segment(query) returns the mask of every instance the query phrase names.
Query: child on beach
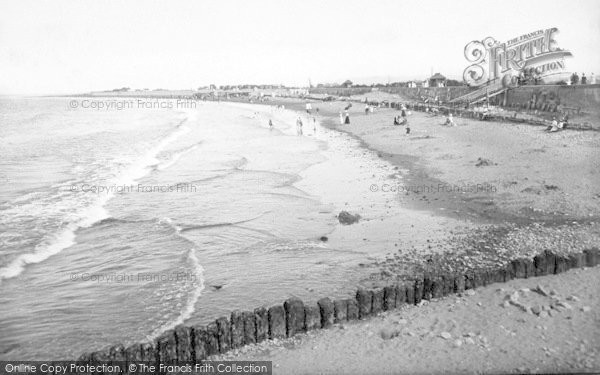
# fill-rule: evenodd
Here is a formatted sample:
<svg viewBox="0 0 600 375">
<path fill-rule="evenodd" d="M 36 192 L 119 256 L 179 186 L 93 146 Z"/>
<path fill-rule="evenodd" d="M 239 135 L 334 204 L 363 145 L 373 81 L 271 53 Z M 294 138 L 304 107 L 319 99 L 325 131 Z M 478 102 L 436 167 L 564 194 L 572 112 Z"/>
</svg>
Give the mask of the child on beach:
<svg viewBox="0 0 600 375">
<path fill-rule="evenodd" d="M 350 119 L 348 111 L 345 111 L 345 119 L 344 123 L 346 124 L 350 124 Z"/>
<path fill-rule="evenodd" d="M 340 125 L 343 125 L 344 121 L 343 116 L 341 110 L 339 113 L 339 117 Z"/>
<path fill-rule="evenodd" d="M 273 124 L 273 123 L 271 119 L 269 119 L 269 129 L 272 130 L 273 130 L 274 125 Z"/>
<path fill-rule="evenodd" d="M 297 135 L 301 135 L 303 134 L 302 129 L 303 125 L 302 121 L 300 117 L 298 117 L 297 120 L 296 124 L 297 126 Z"/>
<path fill-rule="evenodd" d="M 446 119 L 445 125 L 452 126 L 456 126 L 456 125 L 453 120 L 453 116 L 452 113 L 449 113 Z"/>
</svg>

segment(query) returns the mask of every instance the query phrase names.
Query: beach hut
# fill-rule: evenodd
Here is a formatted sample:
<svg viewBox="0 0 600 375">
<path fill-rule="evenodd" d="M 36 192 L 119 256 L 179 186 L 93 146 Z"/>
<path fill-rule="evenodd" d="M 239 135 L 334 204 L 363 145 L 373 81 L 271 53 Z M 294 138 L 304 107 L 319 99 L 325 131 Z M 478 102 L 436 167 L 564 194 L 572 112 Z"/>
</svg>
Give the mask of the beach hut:
<svg viewBox="0 0 600 375">
<path fill-rule="evenodd" d="M 445 87 L 446 85 L 446 81 L 447 81 L 446 77 L 439 73 L 435 73 L 434 75 L 429 78 L 429 87 Z"/>
</svg>

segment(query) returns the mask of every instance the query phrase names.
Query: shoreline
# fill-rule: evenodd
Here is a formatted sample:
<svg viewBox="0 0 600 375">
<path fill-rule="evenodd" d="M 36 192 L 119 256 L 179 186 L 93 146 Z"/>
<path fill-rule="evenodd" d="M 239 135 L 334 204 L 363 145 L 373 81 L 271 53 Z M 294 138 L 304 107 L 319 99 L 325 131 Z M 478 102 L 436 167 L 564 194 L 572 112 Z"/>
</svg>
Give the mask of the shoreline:
<svg viewBox="0 0 600 375">
<path fill-rule="evenodd" d="M 486 210 L 490 204 L 477 202 L 474 206 L 466 210 L 463 203 L 471 198 L 442 193 L 439 197 L 429 192 L 416 197 L 412 193 L 408 195 L 412 200 L 398 195 L 400 206 L 416 207 L 423 213 L 432 217 L 441 217 L 456 218 L 483 225 L 473 234 L 458 233 L 456 237 L 444 242 L 434 241 L 428 246 L 431 250 L 428 255 L 420 250 L 381 259 L 360 266 L 374 269 L 371 276 L 359 284 L 364 287 L 377 288 L 389 285 L 390 281 L 397 281 L 399 276 L 412 277 L 429 273 L 443 274 L 450 271 L 443 266 L 451 265 L 454 272 L 503 265 L 512 259 L 539 254 L 544 248 L 534 246 L 524 249 L 518 246 L 513 248 L 514 252 L 501 255 L 480 247 L 473 253 L 469 241 L 482 239 L 488 244 L 498 239 L 510 239 L 509 234 L 518 233 L 519 228 L 511 228 L 515 231 L 493 233 L 491 239 L 481 235 L 489 227 L 505 220 L 510 216 L 498 217 L 494 214 L 505 213 L 500 209 Z M 387 177 L 396 183 L 434 183 L 442 180 L 444 184 L 453 182 L 444 179 L 444 173 L 432 173 L 427 155 L 411 155 L 395 152 L 396 145 L 376 144 L 379 141 L 391 138 L 384 132 L 403 130 L 392 126 L 388 121 L 396 112 L 386 109 L 378 110 L 378 114 L 361 117 L 358 105 L 352 109 L 353 123 L 349 127 L 335 125 L 335 111 L 319 111 L 320 123 L 333 131 L 339 131 L 357 140 L 361 147 L 397 167 L 398 173 Z M 573 219 L 563 217 L 561 221 L 552 220 L 544 220 L 542 215 L 521 218 L 524 220 L 513 222 L 516 226 L 547 221 L 551 227 Z M 410 136 L 400 138 L 403 146 L 410 150 L 410 142 L 434 139 L 419 129 Z M 588 240 L 593 241 L 598 238 L 598 226 L 594 223 L 595 218 L 582 220 L 576 217 L 580 222 L 576 226 L 585 225 L 584 231 L 591 228 L 595 231 Z M 461 258 L 463 253 L 451 250 L 462 241 L 462 252 L 466 251 L 472 262 L 466 264 L 447 262 L 452 258 Z M 557 249 L 560 254 L 574 254 L 589 242 L 581 241 L 575 245 Z M 291 109 L 302 115 L 303 100 L 292 104 L 285 102 L 286 108 Z M 447 209 L 453 204 L 459 208 L 463 208 L 462 212 Z M 423 116 L 415 115 L 408 120 L 422 120 Z M 374 123 L 379 128 L 373 129 L 367 128 Z M 394 248 L 385 250 L 394 255 Z M 272 105 L 276 103 L 247 103 Z M 378 227 L 385 229 L 383 221 Z M 544 234 L 543 227 L 537 235 Z M 574 233 L 577 238 L 582 231 Z M 374 122 L 363 122 L 367 119 Z M 328 103 L 332 108 L 334 103 Z M 573 212 L 577 212 L 576 206 Z"/>
</svg>

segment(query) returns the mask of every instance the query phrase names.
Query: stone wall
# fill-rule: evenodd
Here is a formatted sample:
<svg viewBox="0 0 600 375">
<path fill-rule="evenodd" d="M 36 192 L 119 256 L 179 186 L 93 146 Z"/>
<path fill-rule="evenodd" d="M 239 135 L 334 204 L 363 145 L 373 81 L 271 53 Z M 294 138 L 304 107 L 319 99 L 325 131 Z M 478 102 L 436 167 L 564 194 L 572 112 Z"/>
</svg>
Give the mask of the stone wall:
<svg viewBox="0 0 600 375">
<path fill-rule="evenodd" d="M 509 90 L 506 99 L 506 106 L 516 108 L 549 112 L 566 112 L 576 115 L 583 113 L 596 114 L 600 113 L 600 84 L 593 85 L 572 85 L 574 86 L 560 85 L 524 86 Z"/>
<path fill-rule="evenodd" d="M 592 248 L 583 252 L 564 256 L 547 251 L 537 255 L 532 259 L 517 259 L 502 267 L 475 270 L 458 274 L 430 274 L 418 275 L 412 280 L 372 290 L 359 288 L 353 297 L 336 299 L 324 298 L 315 303 L 306 303 L 296 298 L 290 298 L 282 304 L 245 311 L 236 310 L 227 317 L 222 317 L 207 325 L 187 326 L 181 325 L 164 333 L 152 343 L 135 344 L 125 348 L 120 344 L 101 351 L 84 354 L 77 360 L 82 363 L 96 364 L 109 362 L 134 363 L 144 362 L 169 364 L 185 362 L 200 362 L 215 354 L 225 353 L 229 350 L 271 339 L 283 339 L 312 330 L 325 329 L 336 323 L 366 319 L 381 312 L 400 308 L 406 305 L 414 305 L 423 300 L 429 300 L 495 283 L 505 282 L 517 278 L 527 278 L 564 272 L 572 268 L 591 267 L 600 264 L 600 249 Z"/>
</svg>

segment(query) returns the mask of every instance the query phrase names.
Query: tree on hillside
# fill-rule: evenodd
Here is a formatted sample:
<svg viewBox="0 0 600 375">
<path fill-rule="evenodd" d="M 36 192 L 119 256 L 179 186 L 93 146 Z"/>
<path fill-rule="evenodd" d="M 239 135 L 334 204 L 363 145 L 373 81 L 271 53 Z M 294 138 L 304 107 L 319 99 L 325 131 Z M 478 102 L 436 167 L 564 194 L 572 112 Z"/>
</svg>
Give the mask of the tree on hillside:
<svg viewBox="0 0 600 375">
<path fill-rule="evenodd" d="M 342 86 L 346 88 L 348 88 L 352 86 L 353 84 L 353 82 L 349 80 L 345 80 L 347 81 L 343 82 Z"/>
</svg>

